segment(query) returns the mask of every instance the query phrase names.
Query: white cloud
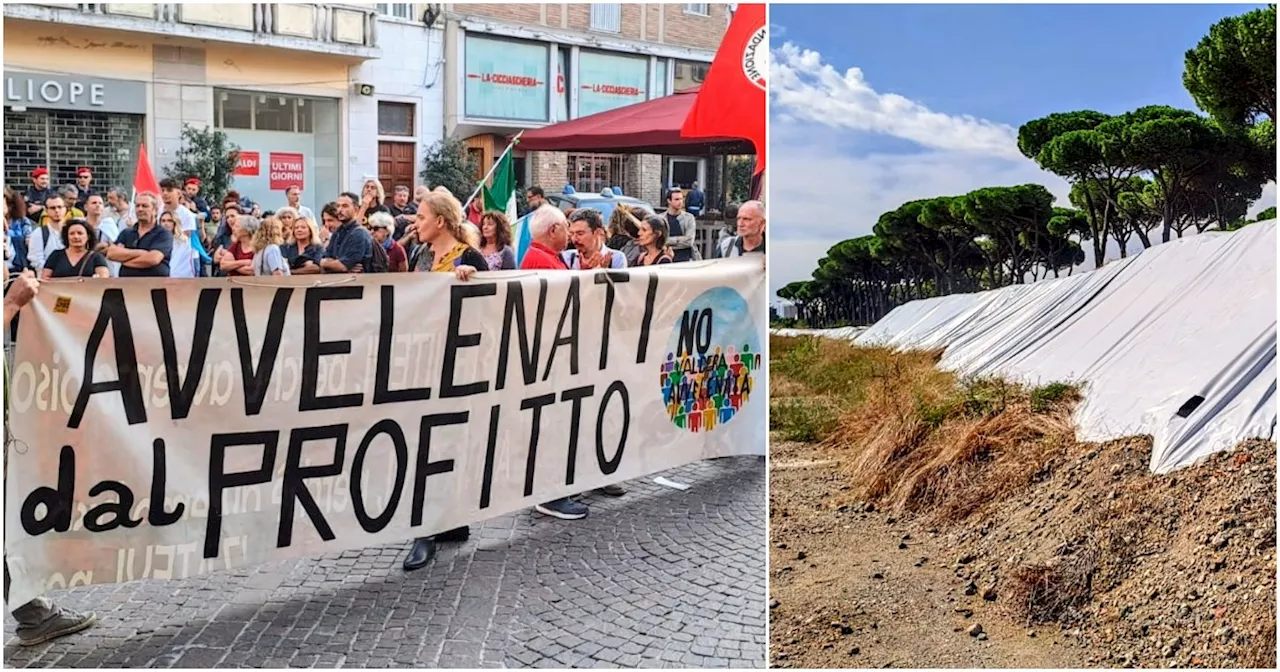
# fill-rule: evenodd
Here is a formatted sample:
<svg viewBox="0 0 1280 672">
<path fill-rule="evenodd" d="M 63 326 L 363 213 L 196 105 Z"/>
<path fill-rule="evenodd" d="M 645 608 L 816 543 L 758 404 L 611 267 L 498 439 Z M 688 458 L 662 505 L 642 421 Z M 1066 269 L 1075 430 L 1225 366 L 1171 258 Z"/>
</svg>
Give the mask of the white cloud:
<svg viewBox="0 0 1280 672">
<path fill-rule="evenodd" d="M 829 127 L 888 135 L 912 141 L 928 148 L 1010 158 L 1022 158 L 1016 147 L 1016 129 L 1008 125 L 964 115 L 951 115 L 933 111 L 921 104 L 897 94 L 877 92 L 868 82 L 859 68 L 849 68 L 842 75 L 832 66 L 823 62 L 821 54 L 787 42 L 774 51 L 770 85 L 776 113 L 791 119 L 817 122 Z"/>
</svg>

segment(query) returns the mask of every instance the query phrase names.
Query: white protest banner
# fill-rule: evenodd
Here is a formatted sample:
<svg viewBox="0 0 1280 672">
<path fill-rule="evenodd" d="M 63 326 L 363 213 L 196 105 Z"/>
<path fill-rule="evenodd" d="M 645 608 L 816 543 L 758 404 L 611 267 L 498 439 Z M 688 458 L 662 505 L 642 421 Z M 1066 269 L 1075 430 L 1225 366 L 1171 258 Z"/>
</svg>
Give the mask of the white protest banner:
<svg viewBox="0 0 1280 672">
<path fill-rule="evenodd" d="M 715 456 L 764 453 L 767 400 L 764 395 L 765 281 L 762 258 L 744 258 L 628 271 L 491 273 L 460 283 L 448 274 L 181 280 L 116 279 L 45 283 L 36 301 L 23 312 L 9 388 L 12 440 L 7 451 L 5 553 L 12 580 L 9 605 L 22 603 L 50 589 L 144 579 L 177 579 L 210 571 L 411 539 L 479 521 L 553 499 Z"/>
</svg>

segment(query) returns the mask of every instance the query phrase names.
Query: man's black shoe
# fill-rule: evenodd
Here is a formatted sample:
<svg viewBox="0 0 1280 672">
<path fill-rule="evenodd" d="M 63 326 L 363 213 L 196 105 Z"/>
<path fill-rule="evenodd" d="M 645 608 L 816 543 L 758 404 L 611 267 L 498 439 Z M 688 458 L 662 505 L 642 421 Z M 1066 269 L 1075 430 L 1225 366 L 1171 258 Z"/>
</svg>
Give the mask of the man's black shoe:
<svg viewBox="0 0 1280 672">
<path fill-rule="evenodd" d="M 403 564 L 404 571 L 413 571 L 419 569 L 428 565 L 435 556 L 437 551 L 437 547 L 433 538 L 429 537 L 416 538 Z"/>
<path fill-rule="evenodd" d="M 437 541 L 444 542 L 466 542 L 469 538 L 469 526 L 465 526 L 456 528 L 438 534 L 434 537 Z"/>
</svg>

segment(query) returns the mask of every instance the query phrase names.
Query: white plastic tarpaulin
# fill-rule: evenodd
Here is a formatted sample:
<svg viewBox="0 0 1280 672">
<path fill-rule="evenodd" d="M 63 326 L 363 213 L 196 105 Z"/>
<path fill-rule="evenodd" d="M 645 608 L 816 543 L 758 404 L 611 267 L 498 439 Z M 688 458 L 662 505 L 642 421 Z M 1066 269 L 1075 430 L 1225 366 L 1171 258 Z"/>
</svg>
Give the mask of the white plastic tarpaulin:
<svg viewBox="0 0 1280 672">
<path fill-rule="evenodd" d="M 807 336 L 818 336 L 840 340 L 852 340 L 865 331 L 866 327 L 839 327 L 837 328 L 813 330 L 805 329 L 779 328 L 770 330 L 771 335 L 786 337 Z"/>
<path fill-rule="evenodd" d="M 1030 385 L 1064 382 L 1080 385 L 1085 395 L 1075 417 L 1079 438 L 1096 442 L 1149 433 L 1155 439 L 1149 468 L 1159 474 L 1187 466 L 1249 438 L 1273 438 L 1276 422 L 1276 222 L 1272 220 L 1231 233 L 1208 233 L 1157 246 L 1094 271 L 1032 284 L 910 302 L 896 309 L 856 338 L 854 343 L 906 349 L 946 348 L 940 366 L 963 375 L 996 375 Z"/>
</svg>

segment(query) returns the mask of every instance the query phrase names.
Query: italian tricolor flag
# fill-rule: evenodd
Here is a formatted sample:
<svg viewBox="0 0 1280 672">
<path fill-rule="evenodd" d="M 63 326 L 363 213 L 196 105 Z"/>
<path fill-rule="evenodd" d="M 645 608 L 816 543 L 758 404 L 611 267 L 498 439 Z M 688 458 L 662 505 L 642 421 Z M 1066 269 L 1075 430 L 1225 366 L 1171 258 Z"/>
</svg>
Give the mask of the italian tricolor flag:
<svg viewBox="0 0 1280 672">
<path fill-rule="evenodd" d="M 496 210 L 505 213 L 509 221 L 514 222 L 516 218 L 516 185 L 512 155 L 512 151 L 509 147 L 503 154 L 493 174 L 492 187 L 483 187 L 483 201 L 485 210 Z"/>
<path fill-rule="evenodd" d="M 516 186 L 512 150 L 517 142 L 518 137 L 502 155 L 493 173 L 492 187 L 482 187 L 485 210 L 497 210 L 505 213 L 512 226 L 512 237 L 517 266 L 521 263 L 531 243 L 531 238 L 528 226 L 531 213 L 517 221 Z"/>
</svg>

